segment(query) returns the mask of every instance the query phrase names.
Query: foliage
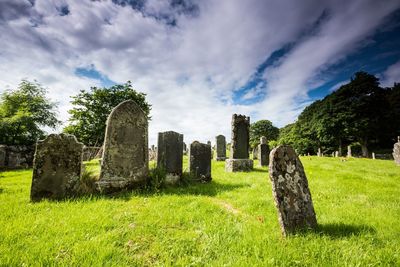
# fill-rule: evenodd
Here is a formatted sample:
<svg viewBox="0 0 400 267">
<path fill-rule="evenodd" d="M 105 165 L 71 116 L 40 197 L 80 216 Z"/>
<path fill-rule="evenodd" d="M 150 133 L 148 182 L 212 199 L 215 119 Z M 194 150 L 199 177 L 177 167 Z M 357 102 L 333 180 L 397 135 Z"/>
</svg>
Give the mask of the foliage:
<svg viewBox="0 0 400 267">
<path fill-rule="evenodd" d="M 393 142 L 393 137 L 400 132 L 400 124 L 390 123 L 393 118 L 397 121 L 400 117 L 400 91 L 397 87 L 386 89 L 379 87 L 379 80 L 374 76 L 364 72 L 357 72 L 348 84 L 343 85 L 336 91 L 330 94 L 323 99 L 316 101 L 304 109 L 295 123 L 287 126 L 280 130 L 279 143 L 283 143 L 293 145 L 300 154 L 310 153 L 315 154 L 318 148 L 321 148 L 324 153 L 329 153 L 338 150 L 341 155 L 342 148 L 354 142 L 358 142 L 361 146 L 363 156 L 368 157 L 368 147 L 378 148 L 392 146 Z"/>
<path fill-rule="evenodd" d="M 92 196 L 63 201 L 44 201 L 33 204 L 29 201 L 32 170 L 3 172 L 0 179 L 0 241 L 0 265 L 7 266 L 176 266 L 347 266 L 400 266 L 400 233 L 398 196 L 400 195 L 399 168 L 391 161 L 363 159 L 351 159 L 344 161 L 334 158 L 303 157 L 302 162 L 306 172 L 319 224 L 318 230 L 296 235 L 283 239 L 281 235 L 270 182 L 266 181 L 269 169 L 257 167 L 250 173 L 225 173 L 224 162 L 212 161 L 213 182 L 205 184 L 193 184 L 185 187 L 163 188 L 155 194 L 130 192 L 109 196 Z M 189 158 L 184 156 L 184 166 Z"/>
<path fill-rule="evenodd" d="M 126 100 L 133 100 L 139 105 L 149 119 L 150 119 L 149 115 L 151 107 L 146 100 L 146 94 L 138 92 L 134 90 L 130 81 L 121 85 L 115 85 L 108 88 L 91 87 L 90 91 L 81 90 L 80 93 L 72 97 L 73 101 L 71 102 L 74 107 L 69 112 L 71 115 L 68 126 L 64 128 L 64 132 L 74 134 L 78 139 L 80 141 L 87 145 L 94 146 L 98 146 L 102 144 L 104 140 L 106 121 L 112 109 L 120 103 Z"/>
<path fill-rule="evenodd" d="M 5 91 L 1 96 L 0 103 L 0 143 L 10 145 L 32 145 L 39 139 L 43 139 L 45 132 L 41 129 L 45 127 L 55 128 L 60 123 L 56 117 L 56 103 L 50 101 L 46 96 L 47 91 L 37 82 L 31 82 L 26 80 L 22 80 L 17 89 Z"/>
<path fill-rule="evenodd" d="M 251 124 L 250 129 L 250 146 L 253 148 L 259 144 L 260 143 L 260 139 L 263 135 L 264 136 L 266 137 L 268 141 L 275 140 L 277 140 L 279 133 L 279 128 L 275 127 L 269 120 L 260 120 L 256 122 Z"/>
</svg>

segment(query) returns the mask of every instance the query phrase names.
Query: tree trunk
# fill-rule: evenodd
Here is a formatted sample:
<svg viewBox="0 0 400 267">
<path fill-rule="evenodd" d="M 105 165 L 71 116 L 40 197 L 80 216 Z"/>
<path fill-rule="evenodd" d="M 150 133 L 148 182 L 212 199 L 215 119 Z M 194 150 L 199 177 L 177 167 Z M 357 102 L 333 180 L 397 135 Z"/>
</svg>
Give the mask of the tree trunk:
<svg viewBox="0 0 400 267">
<path fill-rule="evenodd" d="M 369 156 L 367 145 L 367 138 L 365 138 L 361 140 L 360 145 L 361 143 L 362 155 L 363 157 L 368 158 Z"/>
</svg>

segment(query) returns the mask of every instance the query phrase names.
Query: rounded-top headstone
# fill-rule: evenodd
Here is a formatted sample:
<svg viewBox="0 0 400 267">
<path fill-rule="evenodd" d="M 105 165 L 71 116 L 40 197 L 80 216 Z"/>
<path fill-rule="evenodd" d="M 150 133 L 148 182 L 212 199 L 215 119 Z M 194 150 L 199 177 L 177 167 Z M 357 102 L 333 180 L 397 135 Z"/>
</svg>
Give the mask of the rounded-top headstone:
<svg viewBox="0 0 400 267">
<path fill-rule="evenodd" d="M 101 191 L 110 191 L 114 188 L 118 189 L 132 186 L 142 184 L 147 180 L 148 174 L 148 123 L 146 115 L 140 107 L 133 100 L 128 100 L 121 103 L 113 109 L 108 118 L 107 122 L 104 145 L 100 177 L 98 186 Z"/>
<path fill-rule="evenodd" d="M 298 229 L 313 228 L 317 226 L 317 222 L 312 200 L 310 191 L 308 186 L 308 182 L 301 162 L 297 155 L 292 147 L 284 145 L 281 145 L 271 151 L 270 156 L 269 171 L 275 203 L 278 213 L 280 226 L 283 234 L 285 235 Z"/>
</svg>

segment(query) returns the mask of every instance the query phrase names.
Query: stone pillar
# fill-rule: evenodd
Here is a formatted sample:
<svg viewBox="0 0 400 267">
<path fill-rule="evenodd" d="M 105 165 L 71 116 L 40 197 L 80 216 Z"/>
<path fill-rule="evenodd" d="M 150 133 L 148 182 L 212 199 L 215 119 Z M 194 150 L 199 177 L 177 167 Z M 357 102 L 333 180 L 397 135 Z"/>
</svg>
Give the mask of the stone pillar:
<svg viewBox="0 0 400 267">
<path fill-rule="evenodd" d="M 182 174 L 183 148 L 183 135 L 172 131 L 166 131 L 168 132 L 159 133 L 158 136 L 157 166 L 157 167 L 166 170 L 167 174 L 165 182 L 168 184 L 174 184 L 179 181 Z"/>
<path fill-rule="evenodd" d="M 65 134 L 51 134 L 43 140 L 37 142 L 34 159 L 31 192 L 31 201 L 39 201 L 44 198 L 59 200 L 77 194 L 80 186 L 80 179 L 82 168 L 83 144 L 77 141 L 76 136 Z"/>
<path fill-rule="evenodd" d="M 204 182 L 208 182 L 212 180 L 211 173 L 211 146 L 207 144 L 203 144 L 195 140 L 190 146 L 189 153 L 189 172 L 194 176 L 196 180 Z"/>
<path fill-rule="evenodd" d="M 376 153 L 372 152 L 372 159 L 376 160 L 375 159 L 375 154 Z"/>
<path fill-rule="evenodd" d="M 322 153 L 321 152 L 321 148 L 318 148 L 317 156 L 320 157 L 321 157 Z"/>
<path fill-rule="evenodd" d="M 392 153 L 394 160 L 397 165 L 400 165 L 400 138 L 398 135 L 398 139 L 397 143 L 394 144 L 393 153 Z"/>
<path fill-rule="evenodd" d="M 96 185 L 101 192 L 110 192 L 126 188 L 135 187 L 146 183 L 149 172 L 148 164 L 149 159 L 148 150 L 148 123 L 146 115 L 138 105 L 133 100 L 128 100 L 121 103 L 112 110 L 107 120 L 103 154 L 101 167 L 100 178 Z"/>
<path fill-rule="evenodd" d="M 253 160 L 249 160 L 249 136 L 250 118 L 243 115 L 234 114 L 232 117 L 232 134 L 231 149 L 230 158 L 226 160 L 225 170 L 228 172 L 245 171 L 249 171 L 253 169 Z"/>
<path fill-rule="evenodd" d="M 347 156 L 348 158 L 352 157 L 352 155 L 351 146 L 349 146 L 351 145 L 347 146 Z"/>
<path fill-rule="evenodd" d="M 310 191 L 308 186 L 308 182 L 301 162 L 293 149 L 289 146 L 279 146 L 272 150 L 270 156 L 269 171 L 270 179 L 272 183 L 272 189 L 276 207 L 278 211 L 279 222 L 284 236 L 297 230 L 309 228 L 314 228 L 317 226 L 317 222 L 312 200 Z"/>
<path fill-rule="evenodd" d="M 339 151 L 335 151 L 335 157 L 339 157 Z"/>
<path fill-rule="evenodd" d="M 264 136 L 260 138 L 260 143 L 258 146 L 258 152 L 259 166 L 268 166 L 269 162 L 269 155 L 270 151 L 269 147 L 267 143 L 266 136 L 265 138 Z"/>
<path fill-rule="evenodd" d="M 226 159 L 226 140 L 225 136 L 221 135 L 217 135 L 219 136 L 216 136 L 216 160 L 219 161 L 225 161 Z"/>
</svg>

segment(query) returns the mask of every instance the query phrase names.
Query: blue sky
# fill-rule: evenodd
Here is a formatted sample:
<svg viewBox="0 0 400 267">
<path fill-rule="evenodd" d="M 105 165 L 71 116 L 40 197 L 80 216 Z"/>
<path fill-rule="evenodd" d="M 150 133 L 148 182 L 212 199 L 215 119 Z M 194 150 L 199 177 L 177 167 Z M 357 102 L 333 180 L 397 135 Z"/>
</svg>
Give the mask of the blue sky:
<svg viewBox="0 0 400 267">
<path fill-rule="evenodd" d="M 50 98 L 59 103 L 59 118 L 67 123 L 71 96 L 92 86 L 102 86 L 107 87 L 130 80 L 136 89 L 147 94 L 147 99 L 152 105 L 152 120 L 149 127 L 149 144 L 155 144 L 157 132 L 171 130 L 183 133 L 186 142 L 214 140 L 216 135 L 223 134 L 230 139 L 230 121 L 233 113 L 250 115 L 252 122 L 262 119 L 269 119 L 279 128 L 294 121 L 304 108 L 314 100 L 322 98 L 348 81 L 353 73 L 362 70 L 377 75 L 381 80 L 383 86 L 390 86 L 400 79 L 400 0 L 357 0 L 349 1 L 327 0 L 280 1 L 258 0 L 116 0 L 94 1 L 62 0 L 1 0 L 0 5 L 0 91 L 16 87 L 22 79 L 36 80 L 48 89 Z"/>
</svg>

